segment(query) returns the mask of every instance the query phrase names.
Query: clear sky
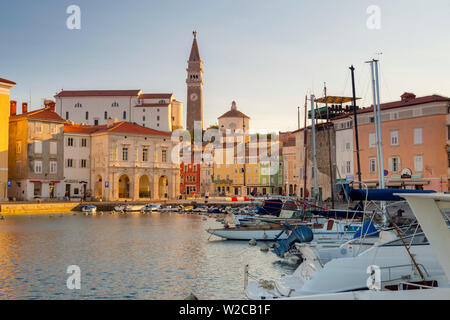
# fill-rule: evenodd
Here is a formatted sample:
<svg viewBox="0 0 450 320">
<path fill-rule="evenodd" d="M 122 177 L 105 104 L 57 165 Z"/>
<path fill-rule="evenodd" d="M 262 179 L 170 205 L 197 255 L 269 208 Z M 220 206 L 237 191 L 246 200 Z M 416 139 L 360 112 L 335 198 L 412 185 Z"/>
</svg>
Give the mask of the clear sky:
<svg viewBox="0 0 450 320">
<path fill-rule="evenodd" d="M 127 1 L 101 0 L 53 0 L 45 1 L 3 0 L 0 9 L 0 77 L 15 81 L 18 85 L 12 90 L 11 99 L 28 102 L 31 91 L 32 109 L 39 108 L 44 98 L 50 98 L 61 89 L 141 89 L 145 92 L 173 92 L 176 99 L 186 102 L 186 63 L 192 43 L 192 30 L 196 29 L 201 57 L 204 62 L 204 126 L 216 123 L 218 117 L 229 109 L 232 100 L 236 100 L 238 109 L 251 117 L 251 128 L 259 130 L 293 130 L 297 128 L 297 106 L 303 106 L 305 94 L 313 93 L 321 97 L 323 85 L 326 81 L 329 95 L 351 95 L 351 85 L 348 67 L 353 63 L 356 69 L 356 87 L 358 96 L 364 98 L 359 105 L 370 106 L 369 66 L 363 62 L 375 57 L 381 58 L 380 90 L 382 102 L 397 100 L 405 90 L 420 96 L 434 93 L 450 96 L 450 1 L 393 0 L 315 0 L 194 0 L 131 0 Z M 81 7 L 81 30 L 69 30 L 66 26 L 66 8 L 73 4 Z M 380 29 L 369 29 L 366 24 L 370 16 L 366 11 L 371 4 L 380 7 Z"/>
</svg>

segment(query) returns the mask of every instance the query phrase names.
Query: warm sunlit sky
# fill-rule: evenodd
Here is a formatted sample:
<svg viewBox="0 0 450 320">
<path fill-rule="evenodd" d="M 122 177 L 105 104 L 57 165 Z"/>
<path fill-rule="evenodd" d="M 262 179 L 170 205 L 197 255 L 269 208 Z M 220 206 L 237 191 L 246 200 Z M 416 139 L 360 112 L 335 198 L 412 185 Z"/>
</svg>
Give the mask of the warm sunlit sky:
<svg viewBox="0 0 450 320">
<path fill-rule="evenodd" d="M 251 117 L 251 128 L 258 130 L 293 130 L 297 128 L 297 106 L 303 106 L 305 94 L 322 95 L 322 84 L 326 81 L 329 95 L 351 95 L 351 85 L 348 66 L 355 65 L 357 95 L 363 99 L 360 105 L 367 106 L 371 104 L 371 89 L 369 85 L 369 66 L 363 62 L 375 57 L 381 58 L 380 90 L 382 102 L 396 100 L 406 90 L 420 96 L 434 93 L 450 96 L 450 0 L 423 1 L 419 0 L 340 0 L 318 1 L 296 0 L 194 0 L 148 0 L 117 1 L 94 0 L 54 0 L 48 1 L 2 0 L 0 15 L 0 77 L 17 82 L 17 86 L 12 90 L 11 99 L 17 99 L 19 105 L 31 95 L 32 109 L 39 108 L 44 98 L 50 98 L 61 89 L 141 89 L 145 92 L 173 92 L 176 99 L 186 102 L 186 66 L 192 40 L 192 30 L 196 29 L 201 57 L 204 62 L 204 126 L 216 123 L 218 117 L 229 109 L 232 100 L 236 100 L 238 108 Z M 66 26 L 66 9 L 71 3 L 81 7 L 81 30 L 69 30 Z M 366 22 L 370 15 L 366 11 L 371 4 L 380 7 L 381 30 L 367 29 Z"/>
</svg>

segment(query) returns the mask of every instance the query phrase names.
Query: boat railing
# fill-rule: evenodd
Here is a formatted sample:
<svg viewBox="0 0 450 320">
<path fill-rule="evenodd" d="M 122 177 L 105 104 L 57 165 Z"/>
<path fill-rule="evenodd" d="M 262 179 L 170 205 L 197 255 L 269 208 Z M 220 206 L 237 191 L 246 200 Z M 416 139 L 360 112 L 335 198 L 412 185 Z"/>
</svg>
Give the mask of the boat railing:
<svg viewBox="0 0 450 320">
<path fill-rule="evenodd" d="M 435 287 L 427 285 L 415 283 L 407 282 L 401 282 L 398 284 L 400 288 L 400 286 L 415 287 L 419 289 L 419 290 L 424 289 L 434 289 Z"/>
<path fill-rule="evenodd" d="M 400 268 L 411 267 L 411 271 L 412 271 L 416 270 L 416 266 L 413 263 L 409 264 L 397 265 L 391 266 L 379 267 L 381 271 L 382 270 L 387 270 L 388 272 L 388 279 L 381 282 L 390 281 L 392 281 L 405 279 L 405 278 L 403 275 L 402 277 L 393 279 L 392 276 L 392 269 Z M 423 264 L 418 263 L 417 266 L 425 272 L 426 275 L 429 276 L 429 274 Z"/>
</svg>

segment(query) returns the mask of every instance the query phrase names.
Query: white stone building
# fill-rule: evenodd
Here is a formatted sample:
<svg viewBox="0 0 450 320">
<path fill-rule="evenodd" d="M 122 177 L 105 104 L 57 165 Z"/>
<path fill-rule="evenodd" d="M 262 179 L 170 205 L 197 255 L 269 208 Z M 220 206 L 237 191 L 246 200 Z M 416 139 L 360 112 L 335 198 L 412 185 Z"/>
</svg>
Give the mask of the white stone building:
<svg viewBox="0 0 450 320">
<path fill-rule="evenodd" d="M 135 123 L 156 130 L 170 132 L 183 126 L 182 112 L 183 106 L 182 102 L 175 100 L 172 93 L 163 93 L 147 94 L 137 89 L 135 90 L 63 90 L 55 95 L 56 105 L 56 112 L 63 118 L 79 124 L 83 123 L 91 125 L 99 125 L 106 124 L 108 118 Z"/>
<path fill-rule="evenodd" d="M 179 196 L 180 180 L 180 165 L 171 159 L 172 151 L 174 144 L 171 140 L 171 133 L 159 131 L 128 122 L 113 122 L 110 118 L 106 126 L 91 134 L 91 148 L 96 151 L 91 153 L 91 183 L 92 195 L 96 198 L 101 198 L 108 201 L 115 200 L 156 200 L 175 199 Z"/>
</svg>

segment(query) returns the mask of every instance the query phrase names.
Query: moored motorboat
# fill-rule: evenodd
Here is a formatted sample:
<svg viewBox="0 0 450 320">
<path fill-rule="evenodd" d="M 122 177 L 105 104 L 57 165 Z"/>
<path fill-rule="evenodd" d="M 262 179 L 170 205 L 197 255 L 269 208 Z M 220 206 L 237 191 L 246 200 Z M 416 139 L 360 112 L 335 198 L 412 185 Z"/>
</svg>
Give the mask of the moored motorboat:
<svg viewBox="0 0 450 320">
<path fill-rule="evenodd" d="M 149 213 L 158 211 L 159 207 L 160 209 L 160 204 L 148 204 L 141 209 L 141 213 Z"/>
<path fill-rule="evenodd" d="M 85 213 L 86 214 L 92 214 L 97 212 L 97 207 L 93 205 L 86 205 L 82 207 L 81 211 Z"/>
<path fill-rule="evenodd" d="M 361 222 L 321 218 L 314 218 L 316 220 L 307 222 L 299 220 L 292 221 L 280 220 L 274 223 L 267 219 L 263 219 L 262 223 L 258 225 L 256 224 L 247 226 L 243 225 L 220 229 L 207 229 L 206 231 L 209 233 L 222 238 L 232 240 L 245 240 L 247 241 L 252 239 L 272 241 L 282 239 L 286 239 L 290 234 L 293 229 L 297 226 L 305 225 L 311 228 L 314 234 L 314 239 L 318 240 L 335 239 L 351 239 L 361 225 Z"/>
</svg>

